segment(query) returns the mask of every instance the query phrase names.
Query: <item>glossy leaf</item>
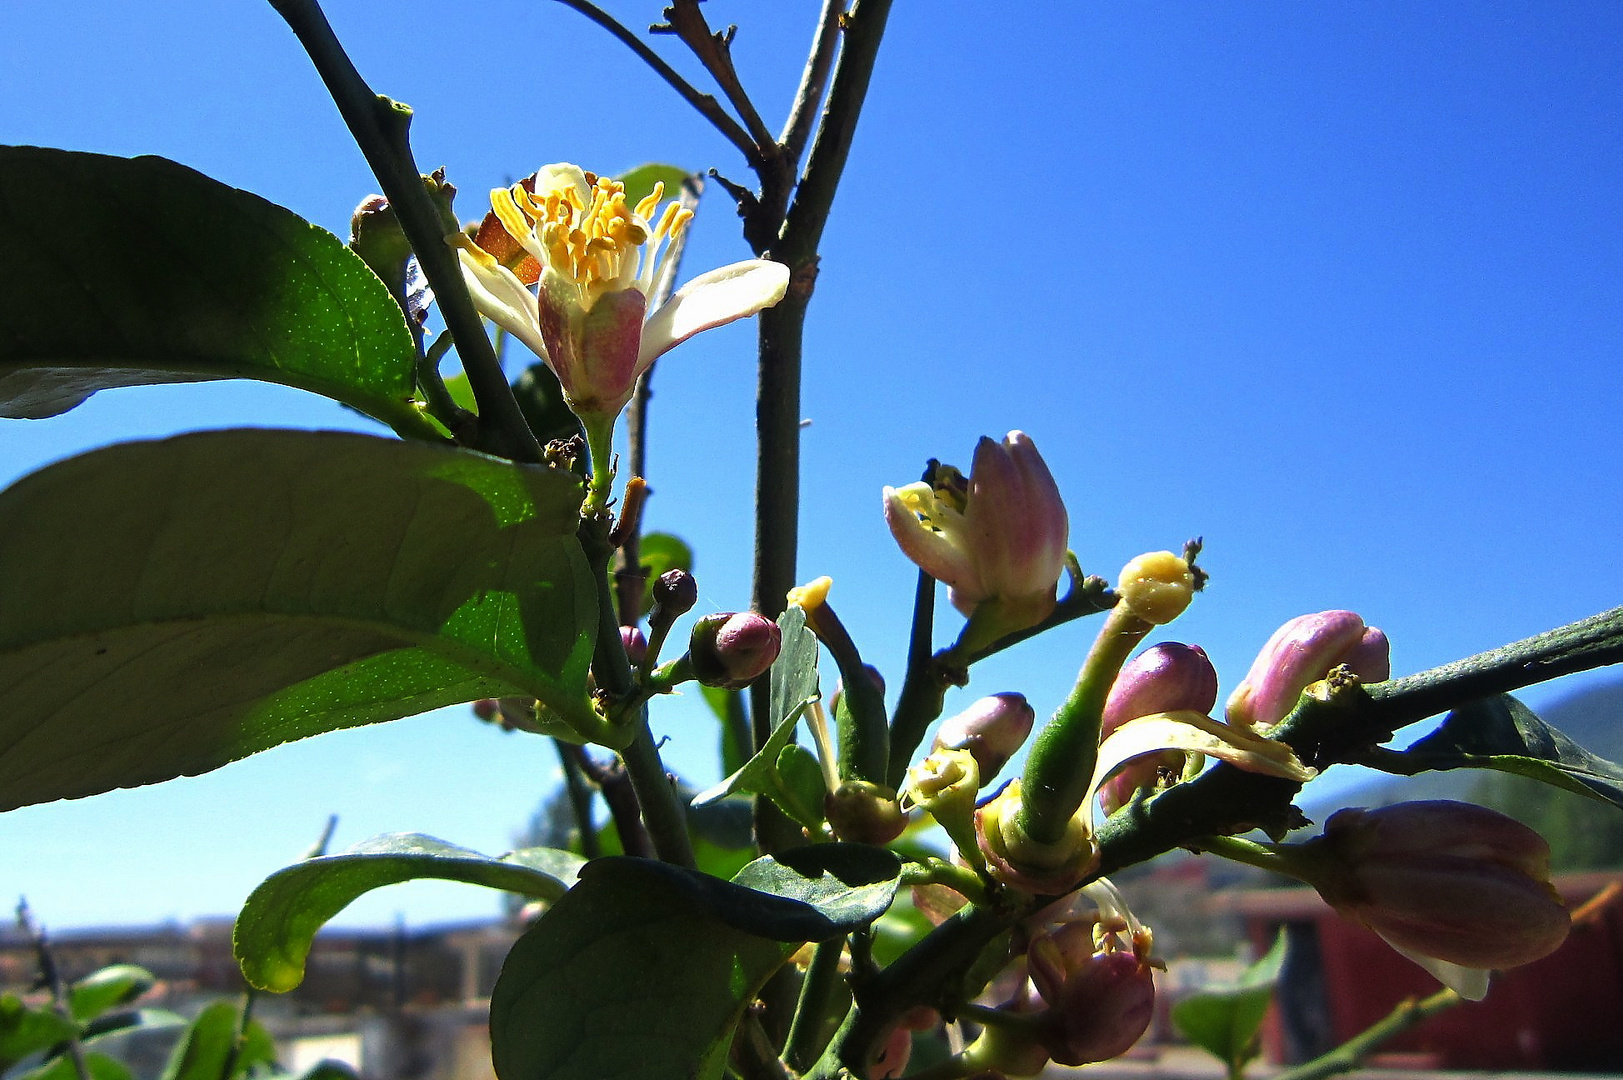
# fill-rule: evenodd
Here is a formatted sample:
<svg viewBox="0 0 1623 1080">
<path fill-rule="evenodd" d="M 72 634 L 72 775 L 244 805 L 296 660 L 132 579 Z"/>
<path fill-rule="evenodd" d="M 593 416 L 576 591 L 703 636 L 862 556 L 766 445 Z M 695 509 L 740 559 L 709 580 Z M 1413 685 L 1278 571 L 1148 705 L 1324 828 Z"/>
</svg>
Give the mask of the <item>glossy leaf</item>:
<svg viewBox="0 0 1623 1080">
<path fill-rule="evenodd" d="M 1508 694 L 1484 698 L 1451 711 L 1438 728 L 1403 752 L 1406 766 L 1413 766 L 1415 771 L 1463 768 L 1486 768 L 1525 776 L 1623 808 L 1623 766 L 1594 755 L 1566 735 L 1547 724 L 1522 703 Z"/>
<path fill-rule="evenodd" d="M 7 268 L 0 294 L 0 417 L 45 418 L 73 408 L 101 388 L 225 378 L 252 378 L 291 385 L 335 399 L 407 433 L 434 439 L 433 429 L 414 403 L 414 344 L 400 310 L 381 281 L 335 236 L 252 194 L 223 185 L 177 163 L 155 157 L 125 158 L 32 147 L 0 147 L 0 265 Z"/>
<path fill-rule="evenodd" d="M 301 983 L 312 942 L 320 928 L 357 898 L 371 890 L 409 881 L 431 879 L 465 882 L 545 900 L 555 900 L 567 890 L 585 861 L 573 853 L 547 848 L 525 849 L 495 858 L 421 834 L 405 833 L 375 837 L 339 854 L 311 858 L 275 873 L 252 892 L 236 921 L 233 948 L 247 981 L 257 988 L 283 993 Z"/>
<path fill-rule="evenodd" d="M 582 871 L 580 882 L 550 908 L 511 950 L 491 999 L 493 1058 L 501 1080 L 606 1080 L 613 1077 L 710 1079 L 721 1076 L 734 1025 L 763 983 L 803 941 L 832 939 L 874 920 L 892 901 L 900 871 L 900 859 L 882 849 L 843 845 L 816 845 L 750 863 L 732 883 L 652 860 L 611 858 L 594 861 Z"/>
<path fill-rule="evenodd" d="M 103 968 L 73 983 L 68 990 L 70 1011 L 75 1019 L 81 1022 L 93 1020 L 109 1009 L 131 1002 L 142 995 L 154 985 L 156 979 L 148 970 L 132 965 L 120 964 Z"/>
<path fill-rule="evenodd" d="M 815 754 L 796 743 L 790 743 L 781 750 L 776 761 L 776 784 L 774 798 L 789 816 L 808 828 L 819 829 L 825 819 L 825 800 L 828 790 L 820 765 Z"/>
<path fill-rule="evenodd" d="M 1172 1008 L 1171 1019 L 1180 1032 L 1192 1043 L 1206 1050 L 1229 1068 L 1229 1076 L 1239 1075 L 1239 1068 L 1256 1056 L 1259 1050 L 1258 1033 L 1270 1003 L 1286 954 L 1286 936 L 1281 930 L 1269 951 L 1246 969 L 1236 985 L 1197 992 L 1181 999 Z"/>
<path fill-rule="evenodd" d="M 241 430 L 114 446 L 51 466 L 0 492 L 0 681 L 0 809 L 197 774 L 287 741 L 485 697 L 530 694 L 573 722 L 592 724 L 585 683 L 597 613 L 589 571 L 575 537 L 580 492 L 573 477 L 462 451 L 344 433 Z"/>
<path fill-rule="evenodd" d="M 87 1051 L 83 1056 L 89 1080 L 133 1080 L 133 1074 L 125 1064 L 109 1055 Z M 67 1054 L 60 1054 L 38 1067 L 19 1074 L 7 1080 L 81 1080 L 75 1064 Z"/>
<path fill-rule="evenodd" d="M 236 1046 L 239 1015 L 237 1005 L 231 1001 L 216 1001 L 199 1012 L 172 1051 L 159 1080 L 228 1080 L 243 1075 L 256 1066 L 273 1063 L 275 1059 L 274 1043 L 263 1027 L 252 1021 L 246 1026 L 240 1047 Z"/>
<path fill-rule="evenodd" d="M 730 926 L 674 868 L 642 860 L 614 858 L 589 863 L 580 881 L 522 936 L 509 954 L 492 995 L 490 1024 L 494 1067 L 500 1080 L 714 1080 L 722 1075 L 735 1024 L 763 983 L 797 947 Z"/>
<path fill-rule="evenodd" d="M 75 1026 L 52 1010 L 29 1008 L 15 995 L 7 994 L 0 998 L 0 1073 L 21 1060 L 70 1038 L 75 1032 Z"/>
</svg>

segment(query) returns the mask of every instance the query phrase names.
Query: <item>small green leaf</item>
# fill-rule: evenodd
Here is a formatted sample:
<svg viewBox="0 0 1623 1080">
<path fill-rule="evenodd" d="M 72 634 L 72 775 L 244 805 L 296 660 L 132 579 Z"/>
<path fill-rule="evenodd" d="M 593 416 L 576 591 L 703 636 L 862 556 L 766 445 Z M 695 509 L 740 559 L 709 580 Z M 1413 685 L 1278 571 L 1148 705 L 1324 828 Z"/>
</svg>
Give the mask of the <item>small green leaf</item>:
<svg viewBox="0 0 1623 1080">
<path fill-rule="evenodd" d="M 1623 766 L 1596 756 L 1557 729 L 1545 723 L 1517 699 L 1509 695 L 1498 695 L 1476 701 L 1451 711 L 1438 728 L 1403 752 L 1403 757 L 1419 771 L 1464 768 L 1486 768 L 1525 776 L 1623 808 Z"/>
<path fill-rule="evenodd" d="M 91 1045 L 98 1039 L 119 1034 L 133 1028 L 158 1029 L 184 1026 L 187 1022 L 185 1018 L 174 1012 L 162 1009 L 140 1009 L 134 1010 L 105 1013 L 85 1025 L 80 1033 L 81 1043 Z"/>
<path fill-rule="evenodd" d="M 243 1075 L 255 1066 L 273 1063 L 275 1059 L 274 1043 L 264 1028 L 257 1023 L 249 1022 L 240 1047 L 236 1045 L 240 1011 L 233 1001 L 216 1001 L 199 1012 L 173 1049 L 160 1080 L 226 1080 Z"/>
<path fill-rule="evenodd" d="M 714 1080 L 722 1076 L 735 1025 L 763 983 L 793 952 L 795 945 L 758 936 L 731 925 L 714 910 L 704 889 L 683 878 L 686 873 L 727 890 L 739 887 L 645 860 L 610 858 L 589 863 L 577 884 L 540 917 L 509 953 L 492 995 L 490 1017 L 493 1063 L 500 1080 Z"/>
<path fill-rule="evenodd" d="M 123 158 L 32 147 L 0 147 L 0 263 L 7 271 L 0 294 L 0 417 L 41 418 L 70 410 L 101 388 L 226 378 L 250 378 L 281 383 L 333 398 L 410 435 L 439 438 L 415 403 L 414 344 L 403 315 L 381 281 L 340 239 L 253 194 L 228 187 L 174 162 L 155 157 Z"/>
<path fill-rule="evenodd" d="M 656 183 L 662 183 L 664 187 L 662 198 L 666 200 L 678 198 L 681 194 L 684 186 L 690 182 L 697 182 L 701 179 L 673 165 L 649 163 L 632 168 L 616 178 L 624 185 L 626 202 L 633 207 L 653 192 Z"/>
<path fill-rule="evenodd" d="M 72 984 L 68 992 L 70 1011 L 77 1021 L 86 1022 L 94 1019 L 110 1008 L 129 1003 L 142 995 L 155 984 L 155 977 L 145 969 L 133 965 L 121 964 L 103 968 Z"/>
<path fill-rule="evenodd" d="M 48 467 L 0 494 L 0 782 L 0 810 L 192 775 L 291 740 L 485 697 L 539 697 L 578 731 L 596 725 L 585 684 L 597 616 L 590 571 L 577 541 L 579 489 L 574 476 L 458 450 L 337 432 L 236 430 L 113 446 Z"/>
<path fill-rule="evenodd" d="M 83 1056 L 89 1080 L 133 1080 L 133 1075 L 128 1067 L 118 1060 L 103 1053 L 86 1052 Z M 79 1080 L 79 1075 L 72 1059 L 65 1053 L 53 1058 L 46 1064 L 17 1075 L 13 1080 Z"/>
<path fill-rule="evenodd" d="M 777 782 L 774 798 L 790 817 L 810 829 L 819 829 L 825 819 L 825 799 L 827 788 L 819 763 L 815 755 L 797 743 L 790 743 L 781 750 L 776 761 Z"/>
<path fill-rule="evenodd" d="M 855 844 L 833 843 L 809 845 L 756 859 L 733 878 L 733 883 L 763 893 L 794 900 L 812 907 L 830 928 L 800 939 L 801 926 L 797 923 L 792 931 L 763 925 L 753 927 L 756 932 L 774 936 L 788 932 L 797 940 L 826 940 L 867 925 L 884 913 L 893 903 L 901 871 L 901 858 L 884 848 Z"/>
<path fill-rule="evenodd" d="M 1281 930 L 1269 951 L 1246 969 L 1238 983 L 1231 987 L 1211 989 L 1185 997 L 1172 1007 L 1171 1018 L 1175 1026 L 1191 1042 L 1212 1054 L 1235 1074 L 1258 1053 L 1258 1031 L 1266 1014 L 1286 954 L 1286 935 Z"/>
<path fill-rule="evenodd" d="M 66 1040 L 75 1034 L 75 1026 L 52 1010 L 28 1008 L 17 996 L 7 994 L 0 998 L 0 1073 L 29 1056 Z"/>
<path fill-rule="evenodd" d="M 545 848 L 531 848 L 494 858 L 420 834 L 402 833 L 373 838 L 341 854 L 312 858 L 275 873 L 252 892 L 236 921 L 233 948 L 248 983 L 262 989 L 285 993 L 303 980 L 306 959 L 317 931 L 344 908 L 367 891 L 412 880 L 434 879 L 466 882 L 546 900 L 561 897 L 585 861 L 573 853 Z"/>
</svg>

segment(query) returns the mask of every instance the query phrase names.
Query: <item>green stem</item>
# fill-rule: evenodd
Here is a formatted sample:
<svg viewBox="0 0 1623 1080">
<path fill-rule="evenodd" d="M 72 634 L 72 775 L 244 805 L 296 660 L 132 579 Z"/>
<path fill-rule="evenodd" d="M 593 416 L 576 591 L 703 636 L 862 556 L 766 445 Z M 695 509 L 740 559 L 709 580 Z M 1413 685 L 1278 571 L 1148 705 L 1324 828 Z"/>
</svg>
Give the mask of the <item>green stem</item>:
<svg viewBox="0 0 1623 1080">
<path fill-rule="evenodd" d="M 465 286 L 456 257 L 444 240 L 448 228 L 426 193 L 407 138 L 412 111 L 403 104 L 373 93 L 347 56 L 316 0 L 269 0 L 306 50 L 390 203 L 434 293 L 443 319 L 452 334 L 479 408 L 478 444 L 481 449 L 515 461 L 540 462 L 542 450 L 525 422 Z"/>
<path fill-rule="evenodd" d="M 1275 1074 L 1273 1080 L 1318 1080 L 1350 1071 L 1358 1067 L 1371 1052 L 1390 1039 L 1430 1017 L 1459 1005 L 1464 999 L 1451 989 L 1445 988 L 1423 999 L 1408 998 L 1397 1005 L 1389 1015 L 1338 1047 L 1310 1061 Z"/>
<path fill-rule="evenodd" d="M 557 739 L 552 739 L 563 770 L 567 795 L 581 844 L 581 854 L 588 859 L 597 858 L 601 853 L 598 837 L 592 819 L 592 806 L 593 794 L 589 783 L 575 755 L 571 753 L 569 745 Z"/>
<path fill-rule="evenodd" d="M 642 816 L 658 856 L 663 861 L 691 868 L 697 867 L 688 831 L 685 812 L 652 738 L 645 708 L 640 713 L 633 741 L 621 753 L 642 810 Z"/>
<path fill-rule="evenodd" d="M 1040 732 L 1030 750 L 1021 785 L 1021 806 L 1017 823 L 1028 836 L 1041 843 L 1055 843 L 1064 837 L 1067 826 L 1089 791 L 1096 761 L 1104 704 L 1114 680 L 1131 652 L 1152 627 L 1124 605 L 1114 606 L 1088 654 L 1068 698 Z"/>
<path fill-rule="evenodd" d="M 1230 860 L 1300 880 L 1308 880 L 1300 871 L 1299 861 L 1295 859 L 1291 848 L 1260 843 L 1236 836 L 1213 836 L 1199 840 L 1194 846 L 1202 851 L 1213 853 Z"/>
<path fill-rule="evenodd" d="M 593 417 L 581 419 L 587 439 L 590 469 L 587 492 L 581 511 L 584 519 L 605 517 L 615 475 L 613 464 L 613 448 L 614 418 Z M 610 621 L 618 628 L 618 615 L 611 610 Z"/>
<path fill-rule="evenodd" d="M 837 938 L 816 946 L 801 987 L 794 1015 L 785 1044 L 783 1059 L 794 1070 L 801 1073 L 814 1061 L 823 1047 L 822 1036 L 829 1020 L 830 1007 L 839 984 L 839 967 L 844 949 L 844 938 Z"/>
</svg>

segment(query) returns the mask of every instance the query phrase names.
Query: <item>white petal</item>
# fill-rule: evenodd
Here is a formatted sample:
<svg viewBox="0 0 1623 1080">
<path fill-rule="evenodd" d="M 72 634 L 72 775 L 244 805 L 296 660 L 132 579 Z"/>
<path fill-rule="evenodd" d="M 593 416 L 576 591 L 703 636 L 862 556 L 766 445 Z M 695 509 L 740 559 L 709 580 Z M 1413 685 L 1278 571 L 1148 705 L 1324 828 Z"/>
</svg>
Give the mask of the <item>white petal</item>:
<svg viewBox="0 0 1623 1080">
<path fill-rule="evenodd" d="M 1452 989 L 1467 1001 L 1482 1001 L 1489 989 L 1490 971 L 1486 969 L 1470 968 L 1410 951 L 1382 937 L 1397 952 L 1421 966 L 1435 977 L 1445 986 Z"/>
<path fill-rule="evenodd" d="M 1303 765 L 1287 744 L 1260 736 L 1250 730 L 1222 724 L 1198 712 L 1178 711 L 1153 714 L 1124 723 L 1100 745 L 1094 776 L 1087 796 L 1086 805 L 1093 806 L 1098 788 L 1118 768 L 1132 758 L 1167 750 L 1203 753 L 1231 763 L 1244 770 L 1306 782 L 1317 775 L 1316 770 Z"/>
<path fill-rule="evenodd" d="M 499 265 L 484 266 L 470 253 L 459 249 L 457 253 L 471 297 L 477 310 L 487 318 L 520 340 L 544 361 L 547 357 L 547 351 L 540 331 L 537 299 L 512 272 Z"/>
<path fill-rule="evenodd" d="M 692 280 L 679 290 L 648 319 L 644 329 L 638 361 L 639 373 L 661 354 L 700 331 L 745 317 L 776 304 L 784 296 L 789 278 L 788 266 L 767 260 L 749 260 L 711 271 Z"/>
</svg>

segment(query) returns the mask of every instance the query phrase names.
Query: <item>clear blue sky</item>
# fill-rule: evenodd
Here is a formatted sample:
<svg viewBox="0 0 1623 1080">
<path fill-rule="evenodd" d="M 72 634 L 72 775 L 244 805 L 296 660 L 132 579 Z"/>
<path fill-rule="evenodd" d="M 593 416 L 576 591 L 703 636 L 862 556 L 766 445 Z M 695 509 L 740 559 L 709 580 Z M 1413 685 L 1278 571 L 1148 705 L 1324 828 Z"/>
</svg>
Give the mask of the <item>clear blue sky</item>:
<svg viewBox="0 0 1623 1080">
<path fill-rule="evenodd" d="M 1230 690 L 1276 625 L 1302 612 L 1349 606 L 1389 632 L 1399 674 L 1451 660 L 1617 605 L 1623 424 L 1623 6 L 1606 4 L 1081 4 L 1050 0 L 1004 15 L 982 4 L 898 4 L 827 238 L 808 332 L 802 577 L 834 576 L 833 601 L 872 660 L 899 677 L 913 576 L 883 528 L 878 489 L 914 479 L 929 455 L 966 466 L 977 436 L 1024 428 L 1042 449 L 1070 505 L 1073 545 L 1085 569 L 1111 577 L 1130 556 L 1204 534 L 1212 586 L 1166 636 L 1206 646 Z M 230 913 L 259 879 L 303 853 L 330 811 L 342 815 L 337 844 L 406 829 L 498 853 L 556 777 L 548 744 L 493 732 L 454 710 L 294 744 L 198 779 L 0 815 L 0 899 L 26 891 L 42 919 L 57 927 Z M 376 187 L 304 57 L 268 4 L 82 2 L 7 6 L 0 18 L 0 142 L 170 157 L 343 233 L 353 205 Z M 611 173 L 650 159 L 745 178 L 738 155 L 632 58 L 576 14 L 551 3 L 334 3 L 328 14 L 373 88 L 413 104 L 419 164 L 448 167 L 464 218 L 481 214 L 484 191 L 556 159 Z M 735 609 L 748 601 L 754 363 L 750 326 L 705 334 L 661 361 L 654 404 L 649 525 L 682 533 L 698 547 L 702 608 Z M 217 384 L 106 392 L 63 418 L 0 423 L 0 482 L 106 442 L 225 425 L 359 426 L 339 408 L 287 388 Z M 746 83 L 774 127 L 787 106 L 818 4 L 711 2 L 711 23 L 742 22 L 734 50 Z M 967 696 L 1018 688 L 1045 714 L 1063 696 L 1093 630 L 1084 623 L 984 664 Z M 378 894 L 345 913 L 346 922 L 430 921 L 495 911 L 494 897 L 472 887 L 415 885 Z M 703 784 L 713 780 L 714 726 L 690 699 L 658 714 L 675 764 Z M 748 256 L 725 196 L 713 186 L 700 213 L 685 273 Z M 633 26 L 658 19 L 657 2 L 607 5 Z M 696 69 L 662 38 L 655 43 L 697 80 Z"/>
</svg>

